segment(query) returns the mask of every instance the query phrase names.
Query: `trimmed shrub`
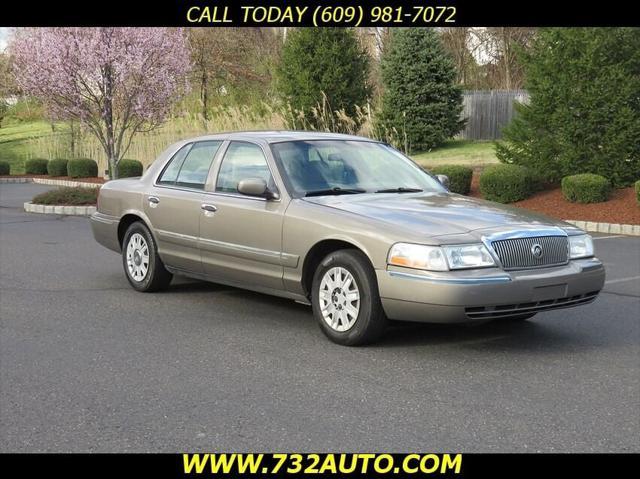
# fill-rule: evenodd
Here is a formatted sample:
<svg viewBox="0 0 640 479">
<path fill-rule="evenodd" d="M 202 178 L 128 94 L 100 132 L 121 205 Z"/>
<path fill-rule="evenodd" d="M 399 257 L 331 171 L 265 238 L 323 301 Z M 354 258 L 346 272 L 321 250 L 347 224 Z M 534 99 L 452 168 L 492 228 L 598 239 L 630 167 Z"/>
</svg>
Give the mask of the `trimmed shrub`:
<svg viewBox="0 0 640 479">
<path fill-rule="evenodd" d="M 35 196 L 32 200 L 32 203 L 36 204 L 51 205 L 72 205 L 76 206 L 83 205 L 96 205 L 100 188 L 70 187 L 64 187 L 58 189 L 45 192 Z"/>
<path fill-rule="evenodd" d="M 608 179 L 596 174 L 585 173 L 564 177 L 561 182 L 562 193 L 567 200 L 571 202 L 586 203 L 595 203 L 607 201 L 611 190 L 611 185 Z"/>
<path fill-rule="evenodd" d="M 459 165 L 442 165 L 431 169 L 430 171 L 435 175 L 447 175 L 450 181 L 449 189 L 451 192 L 466 195 L 470 192 L 473 171 L 471 168 Z"/>
<path fill-rule="evenodd" d="M 639 204 L 640 202 L 640 180 L 639 180 L 635 182 L 635 186 L 636 198 Z"/>
<path fill-rule="evenodd" d="M 69 160 L 67 167 L 68 172 L 68 176 L 75 178 L 86 177 L 96 177 L 98 173 L 98 165 L 94 160 L 90 159 L 75 159 L 73 160 Z"/>
<path fill-rule="evenodd" d="M 534 190 L 534 183 L 533 178 L 529 170 L 525 167 L 514 165 L 500 164 L 502 165 L 493 165 L 486 168 L 480 177 L 480 191 L 485 199 L 502 203 L 509 203 L 522 200 L 530 196 Z"/>
<path fill-rule="evenodd" d="M 25 174 L 43 175 L 47 173 L 47 168 L 48 160 L 44 159 L 30 159 L 25 162 Z"/>
<path fill-rule="evenodd" d="M 121 159 L 118 164 L 118 178 L 137 177 L 142 176 L 143 170 L 143 166 L 141 162 L 137 160 L 129 159 Z"/>
<path fill-rule="evenodd" d="M 10 164 L 6 161 L 0 161 L 0 175 L 9 175 L 10 173 Z"/>
<path fill-rule="evenodd" d="M 47 167 L 47 171 L 49 176 L 57 177 L 62 176 L 67 176 L 67 168 L 68 160 L 64 159 L 53 159 L 48 162 Z"/>
</svg>

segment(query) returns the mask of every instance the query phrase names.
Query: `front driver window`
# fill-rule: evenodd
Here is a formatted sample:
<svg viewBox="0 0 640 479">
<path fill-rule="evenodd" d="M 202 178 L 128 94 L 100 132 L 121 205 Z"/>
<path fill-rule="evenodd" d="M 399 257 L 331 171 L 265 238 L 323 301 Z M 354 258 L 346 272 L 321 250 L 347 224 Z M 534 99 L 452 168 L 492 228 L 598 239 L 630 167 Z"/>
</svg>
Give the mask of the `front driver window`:
<svg viewBox="0 0 640 479">
<path fill-rule="evenodd" d="M 275 185 L 262 150 L 259 146 L 252 143 L 242 142 L 231 142 L 224 156 L 218 175 L 216 186 L 216 191 L 231 193 L 237 193 L 237 187 L 239 182 L 244 179 L 255 178 L 261 178 L 265 180 L 269 189 L 275 191 Z"/>
</svg>

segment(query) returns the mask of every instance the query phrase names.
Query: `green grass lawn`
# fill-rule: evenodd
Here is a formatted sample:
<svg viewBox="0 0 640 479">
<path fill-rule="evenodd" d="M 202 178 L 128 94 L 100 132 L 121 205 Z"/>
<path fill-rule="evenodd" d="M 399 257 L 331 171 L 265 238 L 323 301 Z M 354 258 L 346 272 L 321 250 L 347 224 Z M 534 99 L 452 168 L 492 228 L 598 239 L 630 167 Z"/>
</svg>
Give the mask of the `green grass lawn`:
<svg viewBox="0 0 640 479">
<path fill-rule="evenodd" d="M 24 161 L 29 158 L 33 157 L 30 147 L 30 141 L 39 137 L 51 135 L 60 132 L 65 126 L 61 124 L 56 125 L 56 132 L 52 132 L 50 123 L 43 121 L 38 121 L 34 122 L 20 122 L 4 125 L 0 130 L 0 160 L 9 161 L 11 169 L 11 174 L 24 174 Z"/>
<path fill-rule="evenodd" d="M 494 143 L 490 141 L 450 140 L 441 147 L 428 152 L 413 154 L 412 158 L 423 167 L 431 167 L 439 165 L 448 164 L 463 165 L 473 167 L 479 167 L 499 162 L 495 154 Z"/>
</svg>

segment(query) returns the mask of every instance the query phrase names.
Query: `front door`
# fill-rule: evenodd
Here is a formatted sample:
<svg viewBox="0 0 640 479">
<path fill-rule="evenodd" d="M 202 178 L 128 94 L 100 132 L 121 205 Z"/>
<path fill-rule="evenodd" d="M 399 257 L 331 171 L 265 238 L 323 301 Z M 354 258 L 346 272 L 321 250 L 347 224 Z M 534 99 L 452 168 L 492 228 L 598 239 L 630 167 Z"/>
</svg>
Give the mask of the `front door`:
<svg viewBox="0 0 640 479">
<path fill-rule="evenodd" d="M 274 289 L 283 289 L 282 236 L 283 218 L 287 203 L 284 199 L 273 200 L 243 195 L 238 192 L 237 187 L 240 180 L 259 177 L 264 179 L 272 192 L 277 190 L 275 183 L 262 148 L 257 144 L 241 141 L 231 141 L 223 156 L 215 183 L 215 191 L 206 194 L 205 204 L 211 208 L 202 214 L 200 221 L 200 236 L 203 266 L 206 273 L 214 279 L 219 278 L 221 282 L 234 283 L 245 286 Z"/>
<path fill-rule="evenodd" d="M 216 152 L 223 141 L 203 141 L 186 145 L 177 152 L 161 173 L 153 187 L 144 197 L 144 210 L 151 224 L 158 245 L 158 253 L 167 266 L 197 273 L 202 273 L 202 266 L 198 244 L 199 224 L 204 196 L 203 190 Z"/>
</svg>

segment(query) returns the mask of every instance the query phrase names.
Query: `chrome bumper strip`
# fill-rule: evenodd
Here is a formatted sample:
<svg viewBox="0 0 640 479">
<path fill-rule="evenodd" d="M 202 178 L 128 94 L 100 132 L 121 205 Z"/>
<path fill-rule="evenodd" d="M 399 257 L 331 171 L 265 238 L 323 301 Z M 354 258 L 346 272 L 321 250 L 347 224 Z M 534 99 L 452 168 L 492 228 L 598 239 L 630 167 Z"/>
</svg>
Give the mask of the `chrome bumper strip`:
<svg viewBox="0 0 640 479">
<path fill-rule="evenodd" d="M 474 278 L 439 278 L 429 277 L 422 275 L 392 271 L 388 271 L 390 276 L 404 279 L 419 280 L 435 283 L 448 284 L 475 284 L 498 283 L 510 282 L 513 279 L 508 275 L 497 275 Z"/>
</svg>

